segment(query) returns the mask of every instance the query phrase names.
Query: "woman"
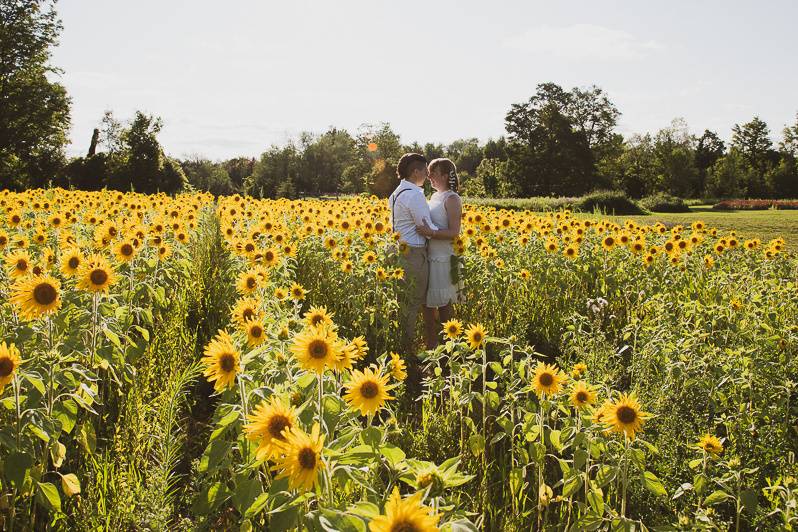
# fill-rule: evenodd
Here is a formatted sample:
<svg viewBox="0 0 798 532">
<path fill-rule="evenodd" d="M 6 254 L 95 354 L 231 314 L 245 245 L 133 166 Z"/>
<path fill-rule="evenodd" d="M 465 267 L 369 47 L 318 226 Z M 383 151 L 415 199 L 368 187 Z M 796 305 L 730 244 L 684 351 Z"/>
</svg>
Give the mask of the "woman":
<svg viewBox="0 0 798 532">
<path fill-rule="evenodd" d="M 429 205 L 432 222 L 438 229 L 433 230 L 425 223 L 418 227 L 418 232 L 431 239 L 428 244 L 429 278 L 425 305 L 423 310 L 425 330 L 425 342 L 428 349 L 434 349 L 437 345 L 442 323 L 453 318 L 453 304 L 459 302 L 459 284 L 454 283 L 452 277 L 453 268 L 458 268 L 454 254 L 452 241 L 460 235 L 462 204 L 461 199 L 457 192 L 459 185 L 459 181 L 454 163 L 445 157 L 431 161 L 428 167 L 430 181 L 436 192 L 430 198 Z M 436 309 L 438 313 L 438 321 L 435 315 Z"/>
</svg>

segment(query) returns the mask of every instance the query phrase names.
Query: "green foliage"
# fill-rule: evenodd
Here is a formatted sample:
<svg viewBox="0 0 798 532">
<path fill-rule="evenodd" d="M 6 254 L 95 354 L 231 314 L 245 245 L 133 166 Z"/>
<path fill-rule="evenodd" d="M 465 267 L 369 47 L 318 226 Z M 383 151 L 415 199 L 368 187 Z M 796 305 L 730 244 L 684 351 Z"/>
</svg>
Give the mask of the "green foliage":
<svg viewBox="0 0 798 532">
<path fill-rule="evenodd" d="M 62 26 L 55 12 L 53 2 L 46 0 L 4 0 L 0 6 L 0 102 L 0 187 L 17 189 L 47 185 L 55 179 L 57 171 L 64 165 L 64 149 L 70 124 L 70 101 L 63 86 L 47 77 L 61 72 L 50 64 L 51 50 L 57 45 Z"/>
<path fill-rule="evenodd" d="M 575 209 L 584 212 L 599 212 L 607 214 L 642 214 L 643 212 L 639 206 L 633 201 L 628 198 L 624 192 L 620 191 L 597 191 L 586 195 L 579 199 L 575 204 Z"/>
<path fill-rule="evenodd" d="M 671 195 L 666 193 L 658 193 L 653 195 L 642 198 L 639 202 L 639 205 L 645 210 L 653 212 L 689 212 L 690 209 L 683 199 Z"/>
</svg>

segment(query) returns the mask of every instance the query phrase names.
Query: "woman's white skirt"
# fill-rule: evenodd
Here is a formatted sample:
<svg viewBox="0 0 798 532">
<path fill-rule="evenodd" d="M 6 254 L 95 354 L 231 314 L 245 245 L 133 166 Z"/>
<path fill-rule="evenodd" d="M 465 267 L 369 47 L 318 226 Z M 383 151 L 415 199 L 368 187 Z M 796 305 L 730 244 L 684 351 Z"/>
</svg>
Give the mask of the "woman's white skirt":
<svg viewBox="0 0 798 532">
<path fill-rule="evenodd" d="M 452 283 L 451 267 L 451 256 L 429 256 L 429 278 L 426 302 L 426 306 L 430 308 L 437 308 L 445 306 L 451 303 L 460 303 L 458 286 Z"/>
</svg>

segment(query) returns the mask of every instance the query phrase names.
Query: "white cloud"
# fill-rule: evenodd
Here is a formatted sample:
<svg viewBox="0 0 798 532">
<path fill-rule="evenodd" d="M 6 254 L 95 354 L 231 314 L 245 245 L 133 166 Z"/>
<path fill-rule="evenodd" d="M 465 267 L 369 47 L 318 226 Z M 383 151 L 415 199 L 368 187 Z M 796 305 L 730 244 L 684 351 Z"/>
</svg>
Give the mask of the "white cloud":
<svg viewBox="0 0 798 532">
<path fill-rule="evenodd" d="M 558 27 L 540 26 L 527 31 L 520 35 L 506 39 L 503 44 L 508 47 L 539 54 L 572 60 L 623 61 L 640 59 L 655 51 L 663 49 L 663 45 L 653 40 L 643 40 L 623 30 L 616 30 L 592 24 L 577 24 L 566 27 Z"/>
</svg>

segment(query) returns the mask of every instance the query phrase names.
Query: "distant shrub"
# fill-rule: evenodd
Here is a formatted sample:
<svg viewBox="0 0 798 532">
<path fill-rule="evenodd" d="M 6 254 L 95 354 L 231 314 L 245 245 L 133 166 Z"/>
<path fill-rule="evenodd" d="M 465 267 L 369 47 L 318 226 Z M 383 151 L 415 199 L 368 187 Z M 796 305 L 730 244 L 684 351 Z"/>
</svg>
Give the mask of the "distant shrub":
<svg viewBox="0 0 798 532">
<path fill-rule="evenodd" d="M 465 203 L 490 208 L 513 210 L 526 210 L 540 212 L 550 211 L 564 209 L 573 209 L 575 204 L 580 198 L 564 197 L 541 197 L 519 198 L 488 198 L 466 197 L 464 199 Z"/>
<path fill-rule="evenodd" d="M 732 200 L 725 200 L 715 204 L 712 209 L 719 210 L 759 210 L 776 209 L 793 210 L 798 209 L 798 200 L 779 200 L 757 199 L 736 199 Z"/>
<path fill-rule="evenodd" d="M 580 198 L 573 207 L 577 210 L 584 212 L 593 212 L 597 210 L 610 215 L 619 215 L 646 214 L 643 210 L 622 191 L 595 191 Z"/>
<path fill-rule="evenodd" d="M 642 198 L 639 203 L 641 207 L 649 211 L 654 212 L 674 213 L 683 212 L 689 212 L 690 209 L 683 199 L 673 196 L 669 194 L 660 192 L 656 194 Z"/>
</svg>

